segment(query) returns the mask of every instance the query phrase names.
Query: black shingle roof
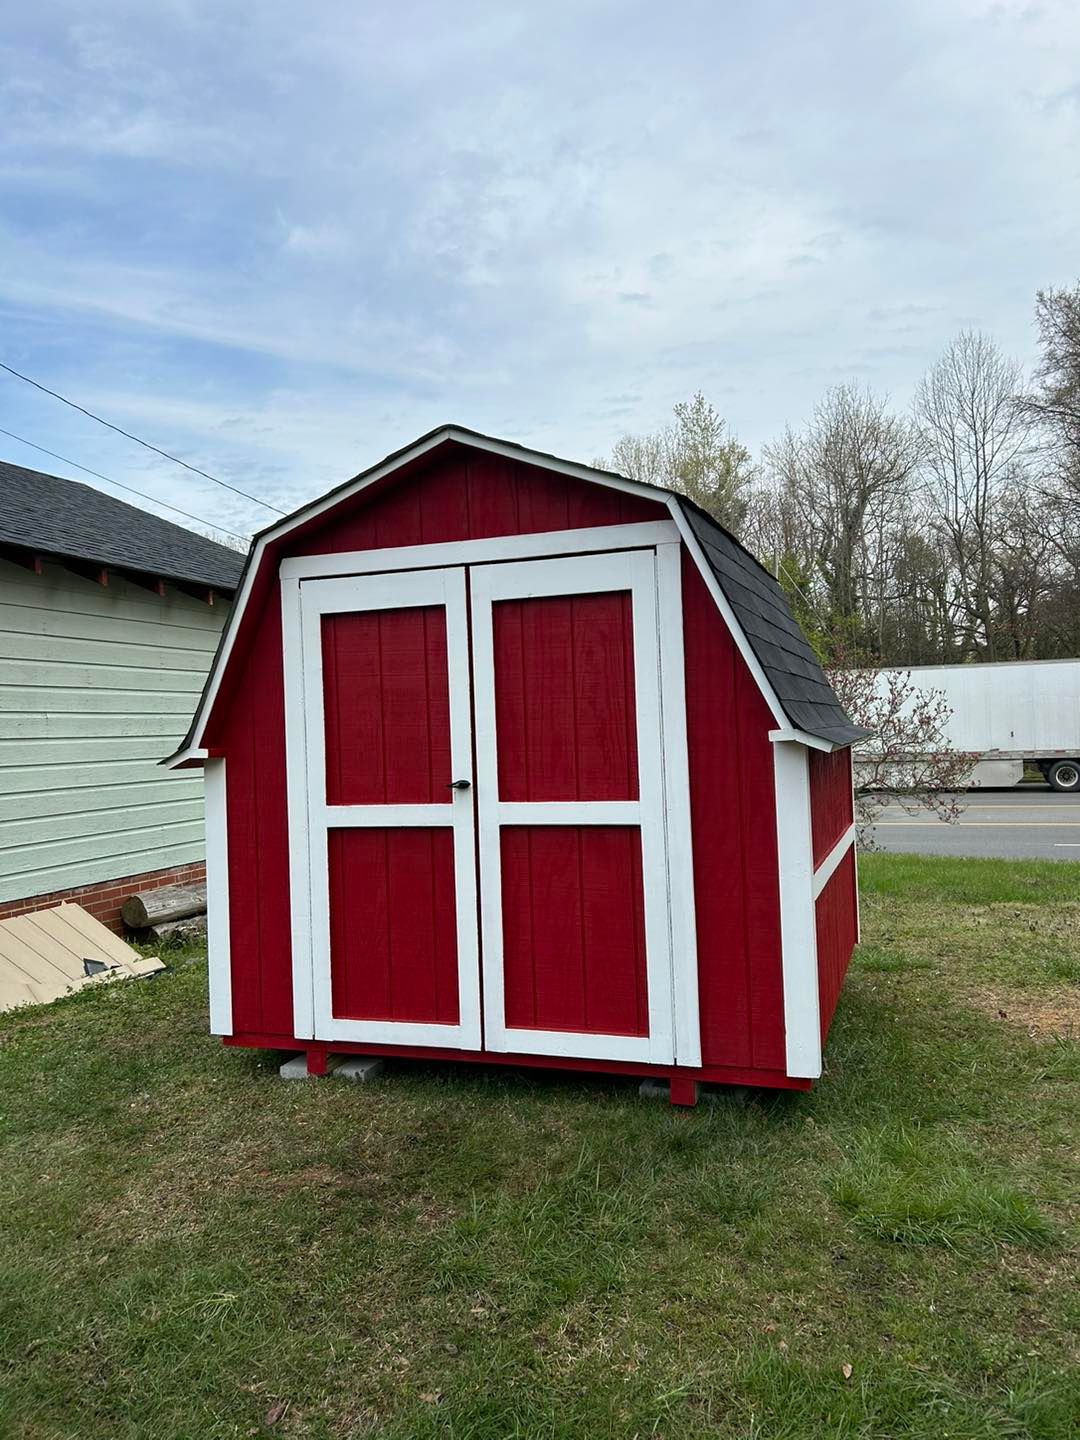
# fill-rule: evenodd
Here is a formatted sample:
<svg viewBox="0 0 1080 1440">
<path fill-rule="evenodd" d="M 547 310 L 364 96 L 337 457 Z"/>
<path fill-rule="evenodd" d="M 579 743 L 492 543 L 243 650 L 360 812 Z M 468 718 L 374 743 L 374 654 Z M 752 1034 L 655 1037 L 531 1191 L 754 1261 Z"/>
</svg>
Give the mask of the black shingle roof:
<svg viewBox="0 0 1080 1440">
<path fill-rule="evenodd" d="M 851 723 L 830 685 L 818 659 L 794 617 L 779 583 L 727 531 L 684 497 L 676 498 L 720 587 L 727 598 L 784 711 L 794 727 L 835 744 L 847 745 L 872 733 Z"/>
<path fill-rule="evenodd" d="M 245 557 L 209 539 L 83 484 L 0 461 L 0 543 L 24 547 L 38 552 L 205 586 L 231 593 L 237 588 Z"/>
</svg>

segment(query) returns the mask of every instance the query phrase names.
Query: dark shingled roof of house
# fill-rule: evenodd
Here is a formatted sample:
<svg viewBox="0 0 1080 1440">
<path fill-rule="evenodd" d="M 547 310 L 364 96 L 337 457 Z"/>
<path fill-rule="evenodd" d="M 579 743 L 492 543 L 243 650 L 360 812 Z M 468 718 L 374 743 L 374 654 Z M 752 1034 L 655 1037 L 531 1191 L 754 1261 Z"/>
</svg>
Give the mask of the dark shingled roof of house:
<svg viewBox="0 0 1080 1440">
<path fill-rule="evenodd" d="M 245 556 L 212 540 L 106 494 L 87 485 L 0 461 L 0 545 L 14 546 L 34 552 L 206 587 L 233 594 L 239 582 Z"/>
<path fill-rule="evenodd" d="M 719 585 L 728 600 L 787 717 L 794 727 L 835 744 L 848 745 L 873 733 L 850 722 L 792 611 L 779 583 L 724 529 L 685 497 L 676 497 Z"/>
</svg>

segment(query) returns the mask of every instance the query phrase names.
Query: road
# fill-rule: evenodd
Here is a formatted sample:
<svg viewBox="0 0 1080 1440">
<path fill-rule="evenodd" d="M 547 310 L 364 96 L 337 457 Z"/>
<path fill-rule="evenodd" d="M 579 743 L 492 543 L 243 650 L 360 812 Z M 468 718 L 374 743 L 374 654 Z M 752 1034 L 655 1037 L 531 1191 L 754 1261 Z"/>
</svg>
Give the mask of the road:
<svg viewBox="0 0 1080 1440">
<path fill-rule="evenodd" d="M 1080 796 L 1066 795 L 1033 786 L 1015 790 L 982 790 L 968 793 L 963 814 L 955 824 L 946 824 L 925 815 L 911 816 L 893 802 L 884 810 L 874 832 L 877 845 L 887 851 L 949 856 L 1016 858 L 1043 858 L 1080 861 Z"/>
</svg>

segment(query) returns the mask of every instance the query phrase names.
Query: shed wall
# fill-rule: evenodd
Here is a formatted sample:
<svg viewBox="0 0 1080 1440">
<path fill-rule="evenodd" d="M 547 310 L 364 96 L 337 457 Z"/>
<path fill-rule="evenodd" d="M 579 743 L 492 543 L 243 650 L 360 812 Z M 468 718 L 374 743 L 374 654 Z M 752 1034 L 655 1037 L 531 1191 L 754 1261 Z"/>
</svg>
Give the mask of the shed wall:
<svg viewBox="0 0 1080 1440">
<path fill-rule="evenodd" d="M 699 963 L 699 994 L 703 1063 L 783 1070 L 785 1065 L 778 870 L 772 745 L 768 738 L 773 719 L 690 555 L 683 549 L 683 591 L 690 788 Z"/>
<path fill-rule="evenodd" d="M 784 1035 L 770 714 L 691 558 L 684 554 L 683 586 L 695 881 L 702 988 L 703 1064 L 784 1071 Z M 290 932 L 279 582 L 270 572 L 257 582 L 232 666 L 207 729 L 206 743 L 227 756 L 233 1023 L 237 1034 L 290 1036 L 292 1032 Z M 331 517 L 267 558 L 271 572 L 285 555 L 321 554 L 667 518 L 666 508 L 654 502 L 484 453 L 435 460 L 426 471 L 344 503 Z"/>
<path fill-rule="evenodd" d="M 853 811 L 851 749 L 845 748 L 829 753 L 813 750 L 808 751 L 813 857 L 814 867 L 818 867 L 853 823 Z"/>
<path fill-rule="evenodd" d="M 223 603 L 210 607 L 169 586 L 163 598 L 111 573 L 105 587 L 48 562 L 41 575 L 0 560 L 0 903 L 201 861 L 204 854 L 202 776 L 196 772 L 167 775 L 157 763 L 183 735 L 203 685 L 229 607 Z"/>
<path fill-rule="evenodd" d="M 822 1041 L 827 1035 L 857 936 L 857 912 L 855 852 L 853 847 L 848 850 L 818 897 L 815 906 L 815 917 L 817 941 L 819 1005 Z"/>
</svg>

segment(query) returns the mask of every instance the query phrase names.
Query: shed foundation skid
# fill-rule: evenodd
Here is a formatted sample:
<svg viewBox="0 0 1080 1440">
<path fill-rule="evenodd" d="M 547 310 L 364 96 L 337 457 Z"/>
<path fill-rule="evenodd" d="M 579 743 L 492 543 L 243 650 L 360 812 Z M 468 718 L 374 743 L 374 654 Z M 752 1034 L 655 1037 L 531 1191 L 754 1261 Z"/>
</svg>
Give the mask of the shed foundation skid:
<svg viewBox="0 0 1080 1440">
<path fill-rule="evenodd" d="M 695 1106 L 698 1101 L 697 1086 L 701 1084 L 728 1086 L 743 1090 L 753 1088 L 809 1091 L 813 1081 L 776 1072 L 715 1067 L 700 1068 L 691 1072 L 638 1065 L 628 1062 L 564 1059 L 525 1054 L 507 1054 L 488 1051 L 464 1052 L 431 1047 L 416 1047 L 334 1044 L 332 1050 L 292 1037 L 234 1035 L 223 1037 L 223 1045 L 234 1048 L 295 1052 L 280 1068 L 283 1078 L 297 1079 L 338 1073 L 344 1056 L 354 1055 L 371 1059 L 389 1058 L 555 1070 L 586 1074 L 606 1074 L 645 1079 L 664 1086 L 672 1106 Z M 362 1078 L 374 1078 L 378 1071 L 371 1069 Z"/>
<path fill-rule="evenodd" d="M 863 733 L 848 722 L 774 579 L 715 522 L 675 494 L 447 426 L 257 537 L 216 663 L 188 738 L 169 765 L 206 767 L 211 1029 L 229 1044 L 303 1052 L 306 1074 L 324 1073 L 330 1055 L 392 1056 L 619 1074 L 665 1082 L 673 1105 L 693 1106 L 699 1083 L 805 1090 L 820 1074 L 823 1044 L 857 932 L 849 744 Z"/>
</svg>

